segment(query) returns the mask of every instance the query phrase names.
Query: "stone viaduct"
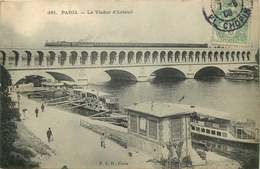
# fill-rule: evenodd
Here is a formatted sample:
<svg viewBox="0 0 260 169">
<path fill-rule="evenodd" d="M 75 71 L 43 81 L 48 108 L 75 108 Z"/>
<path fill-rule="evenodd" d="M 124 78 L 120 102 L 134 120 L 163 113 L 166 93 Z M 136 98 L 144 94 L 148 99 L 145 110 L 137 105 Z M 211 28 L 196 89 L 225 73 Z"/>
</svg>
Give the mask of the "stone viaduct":
<svg viewBox="0 0 260 169">
<path fill-rule="evenodd" d="M 190 45 L 179 46 L 168 44 L 112 44 L 108 45 L 101 44 L 92 46 L 77 47 L 51 46 L 40 48 L 0 48 L 0 64 L 4 65 L 10 73 L 14 84 L 24 76 L 37 75 L 45 77 L 49 75 L 58 74 L 64 77 L 64 79 L 70 79 L 76 81 L 85 80 L 99 72 L 106 72 L 113 80 L 119 80 L 146 81 L 154 77 L 179 78 L 198 78 L 204 75 L 224 75 L 229 69 L 233 69 L 245 65 L 249 65 L 256 64 L 255 55 L 257 51 L 251 48 L 211 48 L 207 46 L 194 46 Z"/>
</svg>

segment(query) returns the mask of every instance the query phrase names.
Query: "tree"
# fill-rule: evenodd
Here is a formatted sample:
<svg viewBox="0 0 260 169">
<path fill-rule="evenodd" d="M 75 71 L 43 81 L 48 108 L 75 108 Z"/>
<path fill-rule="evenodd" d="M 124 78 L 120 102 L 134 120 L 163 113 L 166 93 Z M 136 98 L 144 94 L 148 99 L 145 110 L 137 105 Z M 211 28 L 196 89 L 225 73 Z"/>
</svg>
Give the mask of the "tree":
<svg viewBox="0 0 260 169">
<path fill-rule="evenodd" d="M 16 138 L 16 125 L 15 120 L 19 120 L 20 119 L 18 110 L 15 108 L 15 104 L 11 101 L 11 99 L 8 95 L 8 86 L 11 85 L 11 80 L 10 75 L 6 69 L 1 65 L 0 66 L 0 167 L 6 167 L 12 165 L 10 162 L 10 154 L 14 149 L 13 144 Z"/>
</svg>

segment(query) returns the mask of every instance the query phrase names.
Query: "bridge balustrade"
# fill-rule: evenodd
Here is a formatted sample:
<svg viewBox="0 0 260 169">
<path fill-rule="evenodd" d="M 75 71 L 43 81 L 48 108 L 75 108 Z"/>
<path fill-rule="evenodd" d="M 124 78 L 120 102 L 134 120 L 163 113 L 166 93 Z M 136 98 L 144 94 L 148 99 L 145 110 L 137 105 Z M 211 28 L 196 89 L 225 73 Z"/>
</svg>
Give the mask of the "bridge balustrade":
<svg viewBox="0 0 260 169">
<path fill-rule="evenodd" d="M 197 49 L 153 49 L 145 50 L 145 49 L 134 51 L 136 50 L 118 50 L 120 51 L 112 50 L 90 50 L 92 51 L 85 50 L 38 50 L 10 50 L 0 49 L 0 63 L 5 66 L 9 68 L 24 68 L 30 67 L 34 68 L 39 67 L 61 67 L 84 66 L 94 66 L 131 65 L 148 65 L 179 64 L 202 64 L 225 63 L 234 63 L 249 62 L 254 61 L 253 55 L 252 55 L 250 50 L 232 50 L 207 48 Z"/>
</svg>

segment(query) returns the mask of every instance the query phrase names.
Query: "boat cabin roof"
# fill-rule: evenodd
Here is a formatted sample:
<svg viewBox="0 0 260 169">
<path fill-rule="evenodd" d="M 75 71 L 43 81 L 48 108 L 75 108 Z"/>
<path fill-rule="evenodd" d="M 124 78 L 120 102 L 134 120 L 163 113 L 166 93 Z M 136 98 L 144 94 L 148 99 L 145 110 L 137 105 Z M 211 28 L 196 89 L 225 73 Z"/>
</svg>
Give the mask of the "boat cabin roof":
<svg viewBox="0 0 260 169">
<path fill-rule="evenodd" d="M 157 117 L 167 117 L 172 116 L 189 114 L 196 113 L 201 117 L 206 117 L 210 118 L 219 119 L 226 121 L 231 121 L 227 118 L 229 114 L 229 113 L 206 108 L 198 106 L 187 105 L 183 104 L 170 103 L 160 102 L 144 102 L 142 103 L 137 103 L 132 105 L 125 108 L 127 110 L 131 110 L 135 112 L 140 113 L 151 115 Z"/>
<path fill-rule="evenodd" d="M 141 103 L 137 103 L 132 105 L 125 108 L 127 110 L 131 110 L 137 113 L 140 113 L 149 115 L 161 118 L 166 117 L 173 116 L 190 114 L 193 113 L 190 109 L 185 108 L 178 104 L 169 103 L 161 102 L 143 102 Z"/>
<path fill-rule="evenodd" d="M 98 96 L 106 97 L 104 96 L 111 96 L 111 94 L 99 91 L 92 89 L 93 90 L 88 89 L 81 88 L 77 89 L 73 89 L 73 91 L 78 91 L 82 93 L 88 93 Z"/>
<path fill-rule="evenodd" d="M 206 118 L 217 119 L 225 121 L 230 121 L 229 117 L 228 119 L 230 113 L 222 111 L 215 110 L 213 109 L 205 108 L 205 107 L 189 105 L 181 104 L 182 106 L 187 108 L 194 112 L 195 114 L 196 112 L 198 116 Z"/>
<path fill-rule="evenodd" d="M 252 73 L 253 71 L 252 70 L 240 69 L 230 69 L 229 72 L 239 72 Z"/>
</svg>

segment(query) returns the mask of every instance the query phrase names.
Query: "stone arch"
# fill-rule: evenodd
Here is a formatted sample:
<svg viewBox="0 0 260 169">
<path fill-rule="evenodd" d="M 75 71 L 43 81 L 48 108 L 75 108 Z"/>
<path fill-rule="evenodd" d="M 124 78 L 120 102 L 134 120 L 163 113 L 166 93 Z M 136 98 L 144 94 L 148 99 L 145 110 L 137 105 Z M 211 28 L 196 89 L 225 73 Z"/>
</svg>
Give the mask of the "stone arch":
<svg viewBox="0 0 260 169">
<path fill-rule="evenodd" d="M 248 50 L 246 55 L 247 57 L 247 61 L 251 60 L 250 59 L 251 52 L 249 51 Z"/>
<path fill-rule="evenodd" d="M 240 51 L 237 51 L 236 56 L 238 62 L 240 59 Z"/>
<path fill-rule="evenodd" d="M 140 51 L 139 50 L 136 54 L 136 64 L 142 63 L 142 57 L 143 53 Z"/>
<path fill-rule="evenodd" d="M 227 51 L 225 56 L 227 61 L 229 61 L 229 57 L 230 53 L 231 52 Z"/>
<path fill-rule="evenodd" d="M 152 63 L 157 63 L 158 61 L 158 53 L 159 55 L 158 51 L 154 51 L 152 54 Z"/>
<path fill-rule="evenodd" d="M 194 78 L 195 79 L 206 79 L 214 77 L 223 77 L 225 75 L 225 71 L 221 68 L 214 66 L 206 66 L 208 67 L 204 67 L 200 69 L 195 73 Z"/>
<path fill-rule="evenodd" d="M 26 65 L 29 66 L 31 65 L 32 56 L 32 52 L 30 51 L 25 51 L 27 57 L 26 61 Z"/>
<path fill-rule="evenodd" d="M 174 62 L 173 61 L 173 51 L 169 51 L 167 55 L 167 61 L 170 63 Z"/>
<path fill-rule="evenodd" d="M 182 62 L 186 62 L 187 51 L 186 53 L 186 51 L 182 51 Z"/>
<path fill-rule="evenodd" d="M 144 63 L 150 63 L 150 58 L 151 52 L 150 51 L 146 51 L 144 54 Z"/>
<path fill-rule="evenodd" d="M 0 58 L 1 62 L 0 63 L 1 65 L 5 65 L 6 63 L 6 53 L 4 51 L 0 50 L 0 55 L 1 53 L 0 57 L 1 56 Z"/>
<path fill-rule="evenodd" d="M 234 63 L 235 59 L 235 52 L 233 50 L 231 53 L 231 61 L 233 61 Z"/>
<path fill-rule="evenodd" d="M 119 64 L 123 64 L 126 58 L 125 59 L 126 55 L 126 52 L 124 51 L 120 51 L 119 54 L 118 58 L 119 56 Z"/>
<path fill-rule="evenodd" d="M 101 64 L 102 65 L 106 64 L 107 60 L 108 54 L 106 51 L 102 51 L 100 54 Z"/>
<path fill-rule="evenodd" d="M 43 53 L 44 59 L 43 57 L 44 61 L 44 65 L 46 66 L 50 66 L 50 53 L 48 51 L 44 50 Z M 34 56 L 34 53 L 32 51 L 32 56 Z M 33 60 L 34 57 L 31 59 Z M 34 63 L 35 62 L 31 63 L 34 64 Z"/>
<path fill-rule="evenodd" d="M 203 51 L 202 54 L 202 61 L 205 62 L 206 62 L 206 53 L 207 55 L 206 51 Z"/>
<path fill-rule="evenodd" d="M 54 63 L 57 58 L 56 57 L 56 53 L 53 51 L 49 51 L 50 57 L 50 65 L 54 65 Z"/>
<path fill-rule="evenodd" d="M 60 57 L 58 57 L 58 63 L 61 65 L 65 65 L 65 64 L 67 60 L 67 53 L 64 51 L 60 51 Z"/>
<path fill-rule="evenodd" d="M 165 63 L 165 58 L 166 52 L 165 51 L 161 51 L 160 54 L 160 63 Z"/>
<path fill-rule="evenodd" d="M 109 75 L 112 81 L 137 81 L 137 79 L 135 75 L 130 72 L 124 70 L 118 69 L 112 69 L 104 71 Z"/>
<path fill-rule="evenodd" d="M 49 79 L 54 80 L 54 78 L 50 75 L 44 71 L 23 71 L 21 72 L 12 74 L 11 77 L 13 86 L 14 85 L 24 83 L 29 83 L 33 82 L 32 78 L 37 77 L 35 78 L 40 77 L 44 77 L 45 79 Z"/>
<path fill-rule="evenodd" d="M 71 65 L 75 65 L 78 58 L 76 57 L 78 57 L 78 53 L 75 51 L 71 51 L 71 56 L 70 54 L 69 62 Z"/>
<path fill-rule="evenodd" d="M 26 84 L 33 83 L 33 86 L 36 87 L 40 87 L 41 82 L 43 82 L 46 77 L 34 74 L 30 74 L 32 75 L 27 75 L 22 78 L 21 78 L 16 81 L 15 81 L 14 85 Z"/>
<path fill-rule="evenodd" d="M 188 55 L 189 55 L 189 60 L 188 58 L 189 62 L 193 62 L 193 60 L 194 52 L 192 51 L 190 51 Z"/>
<path fill-rule="evenodd" d="M 221 51 L 220 54 L 220 59 L 222 63 L 224 60 L 224 51 Z"/>
<path fill-rule="evenodd" d="M 20 54 L 21 61 L 20 65 L 22 66 L 26 66 L 27 62 L 27 55 L 25 51 L 19 51 L 19 56 Z"/>
<path fill-rule="evenodd" d="M 109 64 L 114 64 L 116 61 L 116 57 L 117 53 L 115 51 L 111 51 L 113 52 L 110 52 L 109 57 L 110 61 L 109 59 Z"/>
<path fill-rule="evenodd" d="M 14 53 L 15 57 L 14 56 L 15 62 L 15 66 L 18 66 L 18 63 L 21 62 L 21 59 L 18 51 L 14 50 L 11 51 Z"/>
<path fill-rule="evenodd" d="M 98 59 L 98 52 L 96 51 L 92 51 L 90 55 L 90 60 L 91 64 L 96 64 L 96 63 Z"/>
<path fill-rule="evenodd" d="M 196 61 L 199 62 L 200 61 L 200 57 L 198 56 L 200 56 L 200 52 L 198 51 L 196 51 L 195 56 L 195 63 Z"/>
<path fill-rule="evenodd" d="M 218 51 L 215 51 L 214 54 L 214 61 L 216 61 L 217 63 L 218 59 L 218 55 L 219 55 Z"/>
<path fill-rule="evenodd" d="M 155 77 L 154 78 L 154 80 L 168 80 L 166 81 L 171 80 L 184 80 L 186 78 L 185 73 L 180 70 L 176 68 L 168 67 L 164 68 L 160 68 L 152 72 L 151 76 Z"/>
<path fill-rule="evenodd" d="M 132 64 L 134 55 L 134 53 L 135 52 L 132 51 L 128 52 L 127 58 L 128 64 Z"/>
<path fill-rule="evenodd" d="M 88 61 L 88 52 L 84 51 L 82 51 L 81 54 L 81 64 L 85 65 Z"/>
<path fill-rule="evenodd" d="M 211 62 L 212 62 L 212 56 L 213 52 L 211 51 L 209 51 L 208 54 L 208 61 Z"/>
<path fill-rule="evenodd" d="M 242 61 L 245 61 L 246 52 L 244 50 L 242 53 Z"/>
<path fill-rule="evenodd" d="M 38 60 L 35 62 L 38 63 L 39 66 L 42 66 L 43 64 L 44 57 L 44 53 L 41 51 L 37 51 L 38 55 Z M 37 60 L 37 57 L 36 58 Z"/>
<path fill-rule="evenodd" d="M 180 58 L 180 51 L 176 51 L 175 54 L 175 62 L 179 62 L 180 60 L 179 56 Z"/>
</svg>

